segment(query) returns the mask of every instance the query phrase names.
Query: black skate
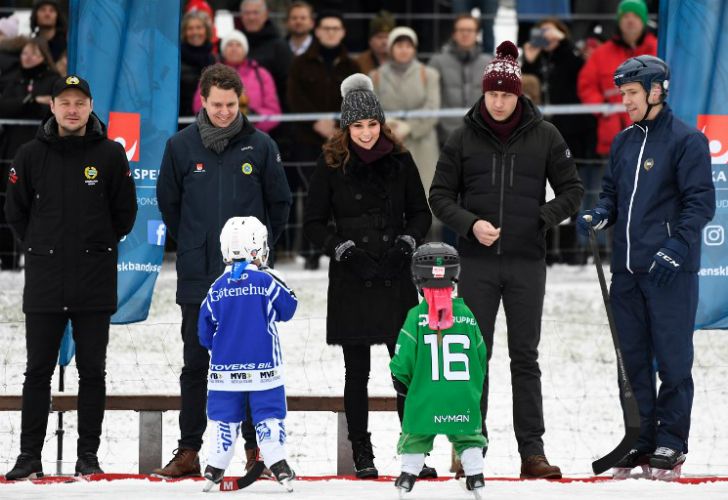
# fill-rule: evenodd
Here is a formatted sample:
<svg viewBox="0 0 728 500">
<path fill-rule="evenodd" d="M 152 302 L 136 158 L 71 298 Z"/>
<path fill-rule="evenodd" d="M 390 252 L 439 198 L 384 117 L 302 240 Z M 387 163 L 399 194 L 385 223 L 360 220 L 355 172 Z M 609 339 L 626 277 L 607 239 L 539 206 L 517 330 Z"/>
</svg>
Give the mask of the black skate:
<svg viewBox="0 0 728 500">
<path fill-rule="evenodd" d="M 352 447 L 356 477 L 360 479 L 376 479 L 378 476 L 378 471 L 375 466 L 373 461 L 374 457 L 371 442 L 368 434 L 366 437 L 352 443 Z"/>
<path fill-rule="evenodd" d="M 629 478 L 651 478 L 651 473 L 649 464 L 650 460 L 650 454 L 636 449 L 632 449 L 612 468 L 612 478 L 614 479 L 621 480 Z M 642 472 L 634 475 L 632 474 L 632 470 L 637 467 L 641 467 Z"/>
<path fill-rule="evenodd" d="M 666 447 L 658 447 L 649 459 L 649 464 L 651 468 L 652 478 L 665 481 L 671 481 L 677 479 L 681 476 L 681 468 L 687 457 L 682 452 Z"/>
<path fill-rule="evenodd" d="M 97 455 L 91 452 L 86 452 L 79 455 L 75 467 L 75 476 L 85 476 L 93 474 L 103 474 L 104 472 L 100 467 Z"/>
<path fill-rule="evenodd" d="M 398 488 L 400 498 L 402 498 L 411 491 L 418 477 L 413 474 L 402 472 L 399 477 L 395 481 L 395 487 Z"/>
<path fill-rule="evenodd" d="M 476 500 L 480 500 L 482 497 L 482 492 L 484 488 L 484 477 L 482 473 L 478 474 L 466 476 L 466 488 L 468 491 L 472 491 Z"/>
<path fill-rule="evenodd" d="M 33 456 L 27 453 L 20 453 L 14 466 L 5 476 L 5 480 L 14 480 L 35 479 L 43 476 L 42 464 L 40 459 Z"/>
<path fill-rule="evenodd" d="M 271 471 L 274 475 L 277 481 L 289 492 L 293 491 L 293 487 L 292 482 L 296 477 L 295 472 L 291 469 L 286 460 L 282 460 L 277 462 L 270 466 Z"/>
<path fill-rule="evenodd" d="M 221 482 L 223 478 L 225 470 L 223 469 L 219 469 L 210 465 L 207 465 L 204 472 L 204 478 L 206 479 L 206 483 L 203 487 L 203 492 L 209 492 L 213 487 Z"/>
<path fill-rule="evenodd" d="M 436 469 L 427 465 L 428 464 L 424 464 L 418 476 L 419 479 L 434 479 L 438 477 Z M 427 455 L 429 456 L 429 452 Z"/>
</svg>

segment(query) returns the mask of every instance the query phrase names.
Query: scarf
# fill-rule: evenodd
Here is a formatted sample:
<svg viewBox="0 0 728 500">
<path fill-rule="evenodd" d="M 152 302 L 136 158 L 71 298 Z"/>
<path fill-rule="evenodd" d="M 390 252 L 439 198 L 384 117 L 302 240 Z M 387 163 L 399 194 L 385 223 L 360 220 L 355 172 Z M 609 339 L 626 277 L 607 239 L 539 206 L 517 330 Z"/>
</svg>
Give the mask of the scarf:
<svg viewBox="0 0 728 500">
<path fill-rule="evenodd" d="M 244 121 L 241 113 L 238 113 L 233 122 L 227 127 L 223 128 L 215 127 L 210 121 L 205 109 L 202 107 L 196 118 L 196 123 L 198 127 L 203 145 L 218 154 L 221 154 L 226 148 L 231 139 L 237 135 L 243 129 Z"/>
<path fill-rule="evenodd" d="M 430 329 L 436 331 L 448 329 L 453 326 L 454 322 L 452 311 L 453 311 L 452 297 L 453 287 L 447 287 L 445 288 L 423 288 L 424 296 L 428 306 L 428 325 Z"/>
<path fill-rule="evenodd" d="M 510 136 L 520 123 L 522 116 L 523 108 L 520 100 L 519 100 L 515 109 L 511 116 L 506 121 L 497 121 L 491 117 L 485 105 L 485 99 L 483 99 L 480 108 L 480 114 L 487 125 L 504 145 L 508 140 Z"/>
<path fill-rule="evenodd" d="M 392 59 L 391 58 L 388 62 L 390 66 L 397 74 L 402 75 L 414 64 L 416 57 L 411 60 L 407 62 L 403 63 L 398 62 Z"/>
<path fill-rule="evenodd" d="M 351 149 L 359 158 L 363 163 L 368 165 L 376 161 L 392 152 L 394 148 L 394 144 L 383 134 L 380 135 L 377 141 L 371 149 L 366 149 L 356 144 L 353 140 L 350 141 Z"/>
</svg>

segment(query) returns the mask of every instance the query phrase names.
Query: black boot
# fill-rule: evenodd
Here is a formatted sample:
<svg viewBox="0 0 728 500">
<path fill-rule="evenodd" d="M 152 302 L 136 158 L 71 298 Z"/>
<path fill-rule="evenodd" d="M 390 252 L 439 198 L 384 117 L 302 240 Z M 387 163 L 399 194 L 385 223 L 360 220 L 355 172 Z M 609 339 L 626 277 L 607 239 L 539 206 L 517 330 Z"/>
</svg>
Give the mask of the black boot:
<svg viewBox="0 0 728 500">
<path fill-rule="evenodd" d="M 97 455 L 91 452 L 86 452 L 79 455 L 75 467 L 75 476 L 82 476 L 94 474 L 103 474 L 104 472 L 100 467 Z"/>
<path fill-rule="evenodd" d="M 33 479 L 44 476 L 43 475 L 41 460 L 27 453 L 21 453 L 18 457 L 14 466 L 5 476 L 6 480 Z"/>
<path fill-rule="evenodd" d="M 204 472 L 204 477 L 207 481 L 203 488 L 203 492 L 207 492 L 211 490 L 213 486 L 218 484 L 223 480 L 225 469 L 219 469 L 210 465 L 207 465 Z"/>
<path fill-rule="evenodd" d="M 478 474 L 466 476 L 466 488 L 470 491 L 480 489 L 484 487 L 484 477 L 482 473 Z"/>
<path fill-rule="evenodd" d="M 356 477 L 360 479 L 376 479 L 378 476 L 378 472 L 373 461 L 374 457 L 369 433 L 365 437 L 352 442 L 353 457 Z"/>
<path fill-rule="evenodd" d="M 291 483 L 296 477 L 295 473 L 290 467 L 285 459 L 277 462 L 271 465 L 270 469 L 273 474 L 278 482 L 286 488 L 289 492 L 293 490 Z"/>
<path fill-rule="evenodd" d="M 402 472 L 395 482 L 395 486 L 404 492 L 410 492 L 412 489 L 417 479 L 417 476 L 406 472 Z"/>
</svg>

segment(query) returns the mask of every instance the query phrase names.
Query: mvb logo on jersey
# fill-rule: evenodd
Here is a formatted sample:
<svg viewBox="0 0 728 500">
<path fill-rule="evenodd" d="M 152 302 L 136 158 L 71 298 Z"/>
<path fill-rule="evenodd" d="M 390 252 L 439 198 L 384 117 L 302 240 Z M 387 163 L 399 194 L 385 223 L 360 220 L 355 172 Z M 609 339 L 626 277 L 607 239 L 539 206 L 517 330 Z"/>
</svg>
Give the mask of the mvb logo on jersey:
<svg viewBox="0 0 728 500">
<path fill-rule="evenodd" d="M 124 147 L 128 161 L 133 162 L 139 161 L 140 153 L 141 117 L 140 113 L 114 112 L 109 112 L 108 137 Z"/>
</svg>

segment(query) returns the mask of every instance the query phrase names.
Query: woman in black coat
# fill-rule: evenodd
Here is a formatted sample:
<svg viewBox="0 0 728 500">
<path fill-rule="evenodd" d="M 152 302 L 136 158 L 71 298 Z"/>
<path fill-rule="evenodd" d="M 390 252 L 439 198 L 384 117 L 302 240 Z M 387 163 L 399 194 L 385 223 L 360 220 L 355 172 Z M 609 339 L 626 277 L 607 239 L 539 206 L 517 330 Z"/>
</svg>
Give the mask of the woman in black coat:
<svg viewBox="0 0 728 500">
<path fill-rule="evenodd" d="M 190 11 L 183 16 L 181 27 L 181 40 L 180 95 L 179 116 L 193 116 L 193 101 L 202 71 L 206 67 L 215 63 L 216 59 L 213 53 L 211 21 L 205 12 L 199 11 Z"/>
<path fill-rule="evenodd" d="M 367 385 L 370 367 L 370 345 L 385 343 L 392 357 L 398 333 L 410 308 L 418 303 L 417 293 L 410 276 L 410 258 L 413 251 L 423 239 L 431 224 L 431 216 L 417 168 L 411 156 L 394 137 L 385 121 L 381 105 L 372 90 L 371 80 L 363 74 L 355 74 L 344 80 L 342 86 L 341 129 L 326 143 L 311 180 L 304 216 L 304 232 L 313 244 L 323 249 L 330 257 L 327 319 L 327 343 L 342 346 L 345 366 L 344 403 L 357 478 L 377 477 L 368 429 L 368 400 Z M 404 399 L 398 396 L 398 411 L 401 419 Z"/>
</svg>

